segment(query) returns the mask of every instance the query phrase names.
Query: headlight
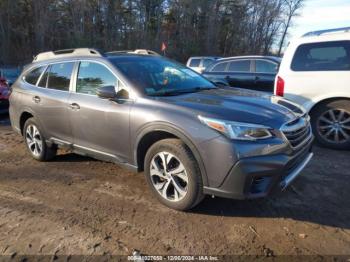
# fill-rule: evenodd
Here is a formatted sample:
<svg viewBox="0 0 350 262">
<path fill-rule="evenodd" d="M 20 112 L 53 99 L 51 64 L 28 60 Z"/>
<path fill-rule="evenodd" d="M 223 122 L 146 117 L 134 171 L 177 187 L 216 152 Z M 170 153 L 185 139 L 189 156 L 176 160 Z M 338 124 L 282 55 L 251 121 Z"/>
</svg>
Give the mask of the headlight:
<svg viewBox="0 0 350 262">
<path fill-rule="evenodd" d="M 265 126 L 245 123 L 229 121 L 222 120 L 198 116 L 201 122 L 211 128 L 216 130 L 225 135 L 230 139 L 245 140 L 250 140 L 252 141 L 260 139 L 265 139 L 269 138 L 273 136 L 270 130 L 271 128 Z"/>
</svg>

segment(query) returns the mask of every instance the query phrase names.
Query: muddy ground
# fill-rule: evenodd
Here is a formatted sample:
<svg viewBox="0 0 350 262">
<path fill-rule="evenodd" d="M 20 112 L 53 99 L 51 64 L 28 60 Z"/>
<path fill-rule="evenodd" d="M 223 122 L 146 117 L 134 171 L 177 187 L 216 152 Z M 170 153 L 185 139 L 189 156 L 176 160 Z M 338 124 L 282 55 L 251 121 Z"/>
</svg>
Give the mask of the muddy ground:
<svg viewBox="0 0 350 262">
<path fill-rule="evenodd" d="M 314 147 L 315 157 L 302 176 L 285 192 L 266 199 L 246 201 L 238 201 L 207 197 L 198 207 L 187 213 L 171 210 L 159 204 L 147 188 L 143 174 L 133 174 L 111 163 L 106 163 L 68 153 L 61 152 L 52 162 L 41 163 L 32 159 L 26 151 L 22 138 L 12 131 L 7 120 L 3 117 L 0 121 L 0 255 L 27 255 L 50 254 L 93 255 L 130 254 L 134 248 L 140 250 L 145 254 L 153 254 L 258 255 L 274 256 L 283 255 L 346 255 L 350 254 L 350 152 L 335 151 Z"/>
</svg>

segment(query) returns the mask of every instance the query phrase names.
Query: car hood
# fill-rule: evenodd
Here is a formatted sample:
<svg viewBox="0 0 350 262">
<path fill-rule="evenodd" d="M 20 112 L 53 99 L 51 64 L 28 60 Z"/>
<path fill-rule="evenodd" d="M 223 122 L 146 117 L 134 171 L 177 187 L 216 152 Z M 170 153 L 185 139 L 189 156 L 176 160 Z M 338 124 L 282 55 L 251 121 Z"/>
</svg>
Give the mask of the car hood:
<svg viewBox="0 0 350 262">
<path fill-rule="evenodd" d="M 282 98 L 264 93 L 260 92 L 255 92 L 248 90 L 236 88 L 220 88 L 181 95 L 162 97 L 157 97 L 158 100 L 188 109 L 196 112 L 196 114 L 207 117 L 247 123 L 262 124 L 274 128 L 279 128 L 285 123 L 291 121 L 304 114 L 304 111 L 298 106 Z"/>
</svg>

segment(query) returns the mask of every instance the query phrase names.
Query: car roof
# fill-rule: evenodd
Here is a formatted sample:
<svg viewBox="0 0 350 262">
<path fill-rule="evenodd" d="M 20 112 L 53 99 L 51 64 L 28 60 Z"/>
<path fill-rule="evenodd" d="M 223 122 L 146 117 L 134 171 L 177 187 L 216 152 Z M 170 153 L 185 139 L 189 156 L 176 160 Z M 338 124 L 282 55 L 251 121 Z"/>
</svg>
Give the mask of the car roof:
<svg viewBox="0 0 350 262">
<path fill-rule="evenodd" d="M 33 63 L 46 62 L 44 63 L 59 61 L 65 61 L 73 59 L 100 59 L 121 56 L 152 56 L 156 57 L 160 55 L 153 51 L 144 49 L 138 49 L 134 51 L 126 50 L 127 51 L 122 51 L 102 52 L 99 50 L 91 48 L 77 48 L 75 49 L 69 49 L 53 51 L 49 51 L 38 54 L 33 60 L 32 64 Z"/>
<path fill-rule="evenodd" d="M 325 30 L 312 31 L 305 34 L 301 37 L 319 36 L 326 35 L 343 34 L 347 34 L 350 33 L 350 27 L 342 27 L 342 28 L 324 29 Z"/>
<path fill-rule="evenodd" d="M 207 59 L 205 58 L 214 59 L 219 59 L 222 57 L 218 56 L 192 56 L 194 57 L 189 57 L 189 59 L 187 60 L 194 59 Z"/>
<path fill-rule="evenodd" d="M 293 38 L 290 43 L 287 50 L 300 45 L 302 44 L 317 43 L 325 42 L 338 41 L 349 41 L 350 39 L 350 27 L 344 27 L 346 28 L 342 28 L 328 29 L 316 31 L 308 32 L 303 35 L 299 37 Z"/>
<path fill-rule="evenodd" d="M 139 57 L 151 57 L 158 58 L 162 56 L 154 55 L 141 54 L 125 53 L 116 53 L 114 54 L 106 54 L 104 57 L 108 59 L 116 58 L 116 59 L 120 58 L 124 58 Z"/>
<path fill-rule="evenodd" d="M 51 63 L 70 62 L 68 61 L 84 60 L 105 61 L 109 61 L 112 59 L 126 57 L 162 57 L 156 53 L 150 53 L 146 54 L 133 51 L 123 51 L 101 52 L 96 49 L 86 48 L 79 48 L 77 49 L 70 49 L 54 51 L 50 51 L 38 54 L 31 63 L 24 66 L 23 68 L 23 72 L 38 66 L 44 66 Z M 139 49 L 135 51 L 143 50 L 144 49 Z M 145 51 L 154 52 L 149 50 Z"/>
<path fill-rule="evenodd" d="M 295 38 L 290 42 L 294 44 L 309 43 L 327 42 L 334 41 L 349 41 L 350 39 L 350 32 L 341 32 L 343 33 L 337 32 L 333 32 L 335 33 L 329 32 L 331 33 L 320 34 L 322 35 L 314 35 L 310 33 L 311 34 L 307 35 L 297 38 Z"/>
<path fill-rule="evenodd" d="M 270 56 L 252 55 L 248 55 L 246 56 L 237 56 L 222 58 L 217 60 L 217 62 L 222 61 L 229 61 L 239 59 L 263 59 L 272 60 L 272 61 L 280 63 L 282 59 L 281 57 L 274 56 Z"/>
</svg>

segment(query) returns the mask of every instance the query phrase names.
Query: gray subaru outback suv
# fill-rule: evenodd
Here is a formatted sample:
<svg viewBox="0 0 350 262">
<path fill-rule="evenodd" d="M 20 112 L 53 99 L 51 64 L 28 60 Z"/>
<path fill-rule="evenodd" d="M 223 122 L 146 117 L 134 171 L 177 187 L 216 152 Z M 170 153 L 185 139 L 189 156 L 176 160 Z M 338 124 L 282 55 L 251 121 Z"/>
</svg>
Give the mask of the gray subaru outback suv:
<svg viewBox="0 0 350 262">
<path fill-rule="evenodd" d="M 228 87 L 217 87 L 199 74 L 177 63 L 159 56 L 124 53 L 101 53 L 93 49 L 76 49 L 41 53 L 25 69 L 13 86 L 10 98 L 10 117 L 13 128 L 22 135 L 31 156 L 41 162 L 54 158 L 57 148 L 66 148 L 80 154 L 119 164 L 139 172 L 144 172 L 149 185 L 155 196 L 166 206 L 180 210 L 192 208 L 202 200 L 205 194 L 238 199 L 262 197 L 285 188 L 298 176 L 312 157 L 311 146 L 313 138 L 307 114 L 299 107 L 281 98 L 260 93 Z"/>
</svg>

